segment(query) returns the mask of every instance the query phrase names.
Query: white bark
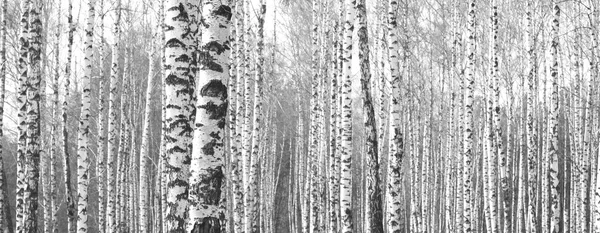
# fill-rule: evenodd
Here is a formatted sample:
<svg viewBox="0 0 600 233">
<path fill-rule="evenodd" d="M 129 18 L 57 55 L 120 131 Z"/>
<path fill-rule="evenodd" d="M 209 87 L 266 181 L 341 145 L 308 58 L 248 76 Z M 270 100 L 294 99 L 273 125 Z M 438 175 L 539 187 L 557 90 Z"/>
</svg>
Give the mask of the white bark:
<svg viewBox="0 0 600 233">
<path fill-rule="evenodd" d="M 221 195 L 225 195 L 223 183 L 225 169 L 223 136 L 225 136 L 224 130 L 227 110 L 227 102 L 226 98 L 227 88 L 224 83 L 229 77 L 229 47 L 224 45 L 229 39 L 232 13 L 230 6 L 215 0 L 204 0 L 202 12 L 202 17 L 205 23 L 200 48 L 200 71 L 198 81 L 196 113 L 192 158 L 191 165 L 189 218 L 187 230 L 191 232 L 203 231 L 220 232 L 220 217 L 222 210 L 219 203 Z"/>
</svg>

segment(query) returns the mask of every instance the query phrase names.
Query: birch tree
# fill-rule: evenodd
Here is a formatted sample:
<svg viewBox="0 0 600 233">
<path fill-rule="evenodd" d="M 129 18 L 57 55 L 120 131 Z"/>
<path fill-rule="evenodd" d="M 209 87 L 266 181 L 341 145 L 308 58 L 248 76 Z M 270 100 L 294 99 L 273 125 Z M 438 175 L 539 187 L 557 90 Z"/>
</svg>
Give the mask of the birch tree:
<svg viewBox="0 0 600 233">
<path fill-rule="evenodd" d="M 198 82 L 196 107 L 197 111 L 194 133 L 190 185 L 190 196 L 189 219 L 187 230 L 193 232 L 220 232 L 220 216 L 222 211 L 218 202 L 225 193 L 223 189 L 224 167 L 224 149 L 223 139 L 225 135 L 224 131 L 227 109 L 227 87 L 223 84 L 229 77 L 229 41 L 232 12 L 229 3 L 217 0 L 203 0 L 202 17 L 204 21 L 202 40 L 200 44 L 200 69 Z"/>
<path fill-rule="evenodd" d="M 114 13 L 113 38 L 111 49 L 111 58 L 112 56 L 110 75 L 109 93 L 108 126 L 107 155 L 107 185 L 106 190 L 107 196 L 106 219 L 106 231 L 110 233 L 113 232 L 117 232 L 116 207 L 116 200 L 115 185 L 116 181 L 115 172 L 116 171 L 115 162 L 117 158 L 117 134 L 118 130 L 117 113 L 117 94 L 119 68 L 119 53 L 120 27 L 121 13 L 120 9 L 121 5 L 121 1 L 117 0 L 116 5 L 117 9 Z"/>
<path fill-rule="evenodd" d="M 84 48 L 84 75 L 82 79 L 82 94 L 81 113 L 79 121 L 78 136 L 78 152 L 77 161 L 78 167 L 77 171 L 78 175 L 77 183 L 78 201 L 78 211 L 77 232 L 84 233 L 88 231 L 88 197 L 89 175 L 89 169 L 90 167 L 88 155 L 88 144 L 90 140 L 90 124 L 91 88 L 90 81 L 92 73 L 93 53 L 93 44 L 95 9 L 95 0 L 89 0 L 87 3 L 88 13 L 85 32 L 86 36 Z"/>
<path fill-rule="evenodd" d="M 340 220 L 342 233 L 348 233 L 353 232 L 352 213 L 351 209 L 352 183 L 352 171 L 351 167 L 352 161 L 352 107 L 351 90 L 352 82 L 351 78 L 352 42 L 353 23 L 355 19 L 354 4 L 354 0 L 345 0 L 346 13 L 345 17 L 344 28 L 343 53 L 343 68 L 341 101 L 341 114 L 342 118 L 340 124 L 341 145 L 340 150 L 341 157 L 340 172 L 340 210 L 341 216 Z"/>
<path fill-rule="evenodd" d="M 382 208 L 381 183 L 379 175 L 380 171 L 378 150 L 377 129 L 375 121 L 375 114 L 370 85 L 371 74 L 369 56 L 367 21 L 367 16 L 365 0 L 356 0 L 355 6 L 357 18 L 357 31 L 359 52 L 358 55 L 361 73 L 361 85 L 363 105 L 365 113 L 364 123 L 366 130 L 366 138 L 367 174 L 366 183 L 367 201 L 368 205 L 366 206 L 368 213 L 366 217 L 369 224 L 368 231 L 375 233 L 383 233 L 383 213 Z"/>
<path fill-rule="evenodd" d="M 473 93 L 475 77 L 475 59 L 474 55 L 475 51 L 475 26 L 476 0 L 471 0 L 469 4 L 467 27 L 468 38 L 467 49 L 467 67 L 466 74 L 463 81 L 464 83 L 464 114 L 463 118 L 464 122 L 463 133 L 463 168 L 464 168 L 462 180 L 463 184 L 463 230 L 466 232 L 472 232 L 476 230 L 473 228 L 474 218 L 473 209 L 472 190 L 473 186 L 472 181 L 473 176 L 472 172 L 473 147 Z"/>
<path fill-rule="evenodd" d="M 189 118 L 193 107 L 191 101 L 193 88 L 190 80 L 193 76 L 189 67 L 192 57 L 192 51 L 188 48 L 192 42 L 190 36 L 188 9 L 184 0 L 166 0 L 164 10 L 165 57 L 164 61 L 163 74 L 165 93 L 165 122 L 166 126 L 163 136 L 165 140 L 165 170 L 163 176 L 167 185 L 166 190 L 167 213 L 164 219 L 167 231 L 184 231 L 187 214 L 185 210 L 188 205 L 187 195 L 189 188 L 188 182 L 190 158 L 190 146 L 192 139 L 192 129 Z"/>
<path fill-rule="evenodd" d="M 559 89 L 558 85 L 559 79 L 558 51 L 559 43 L 559 31 L 560 13 L 561 11 L 557 1 L 553 1 L 553 15 L 554 17 L 552 23 L 552 41 L 550 50 L 551 54 L 551 66 L 550 68 L 552 84 L 551 89 L 551 104 L 549 121 L 548 126 L 548 132 L 550 139 L 548 146 L 548 150 L 550 159 L 550 180 L 551 178 L 550 188 L 551 192 L 550 197 L 551 216 L 550 223 L 550 232 L 557 233 L 560 231 L 561 214 L 561 210 L 559 190 L 559 182 L 558 159 L 559 155 L 558 144 L 559 139 L 558 132 L 559 100 L 558 94 Z"/>
</svg>

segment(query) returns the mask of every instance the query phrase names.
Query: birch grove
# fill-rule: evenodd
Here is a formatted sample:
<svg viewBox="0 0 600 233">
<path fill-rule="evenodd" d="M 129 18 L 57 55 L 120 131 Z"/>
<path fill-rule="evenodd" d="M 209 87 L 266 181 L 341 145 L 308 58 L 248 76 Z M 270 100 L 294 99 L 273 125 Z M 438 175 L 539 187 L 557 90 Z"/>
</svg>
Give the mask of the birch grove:
<svg viewBox="0 0 600 233">
<path fill-rule="evenodd" d="M 600 228 L 600 110 L 598 102 L 600 3 L 596 0 L 567 1 L 515 0 L 468 1 L 348 0 L 159 0 L 1 0 L 0 5 L 0 215 L 0 232 L 140 232 L 283 233 L 518 232 L 598 232 Z"/>
</svg>

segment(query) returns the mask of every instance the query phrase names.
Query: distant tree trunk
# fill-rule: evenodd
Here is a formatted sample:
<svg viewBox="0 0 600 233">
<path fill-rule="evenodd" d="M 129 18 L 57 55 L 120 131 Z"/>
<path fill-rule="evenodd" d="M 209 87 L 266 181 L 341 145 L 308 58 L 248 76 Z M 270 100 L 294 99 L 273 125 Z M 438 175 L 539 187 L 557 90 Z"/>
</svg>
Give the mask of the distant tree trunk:
<svg viewBox="0 0 600 233">
<path fill-rule="evenodd" d="M 98 201 L 98 212 L 97 216 L 98 232 L 105 232 L 106 226 L 106 205 L 105 207 L 106 199 L 106 187 L 107 183 L 105 179 L 106 177 L 105 156 L 106 130 L 104 126 L 106 122 L 105 107 L 105 97 L 106 82 L 104 70 L 104 66 L 106 57 L 105 53 L 104 34 L 104 0 L 100 0 L 99 14 L 99 22 L 98 27 L 96 30 L 99 34 L 99 38 L 98 47 L 100 60 L 99 65 L 99 84 L 98 99 L 97 144 L 96 173 L 97 179 Z"/>
<path fill-rule="evenodd" d="M 366 130 L 366 159 L 367 165 L 366 178 L 366 194 L 368 214 L 366 217 L 369 226 L 367 226 L 368 232 L 377 233 L 383 233 L 383 218 L 381 188 L 381 180 L 379 174 L 380 165 L 379 164 L 379 156 L 377 127 L 375 121 L 375 114 L 371 90 L 371 74 L 369 56 L 369 45 L 367 25 L 367 14 L 365 0 L 357 0 L 355 6 L 357 21 L 357 31 L 359 51 L 358 56 L 361 74 L 361 84 L 363 108 L 365 112 L 365 116 L 364 122 Z"/>
<path fill-rule="evenodd" d="M 2 16 L 0 34 L 0 82 L 0 116 L 4 115 L 5 98 L 6 68 L 6 45 L 7 23 L 7 0 L 2 0 Z M 7 182 L 5 178 L 5 171 L 3 158 L 4 154 L 3 148 L 1 143 L 0 144 L 0 231 L 4 232 L 8 225 L 8 222 L 13 221 L 7 217 L 6 208 L 8 205 L 7 197 L 4 192 L 7 186 Z M 4 139 L 3 122 L 3 117 L 0 117 L 0 141 Z M 55 180 L 53 175 L 51 173 L 51 180 Z"/>
<path fill-rule="evenodd" d="M 341 155 L 340 178 L 340 193 L 341 233 L 347 233 L 353 232 L 352 215 L 352 170 L 351 166 L 352 162 L 352 105 L 351 92 L 352 82 L 351 78 L 352 44 L 352 33 L 354 28 L 353 23 L 355 19 L 353 0 L 345 0 L 346 11 L 344 28 L 343 55 L 343 66 L 342 89 L 341 97 L 342 99 L 342 105 L 341 114 L 342 118 L 340 124 L 341 145 L 340 150 Z"/>
<path fill-rule="evenodd" d="M 232 178 L 234 197 L 234 210 L 233 214 L 234 228 L 234 232 L 243 232 L 244 228 L 244 202 L 245 198 L 244 177 L 243 179 L 245 169 L 244 167 L 245 161 L 243 156 L 244 148 L 243 140 L 244 100 L 244 81 L 246 77 L 244 75 L 245 63 L 245 55 L 244 51 L 246 31 L 244 25 L 245 5 L 245 1 L 236 1 L 236 44 L 235 48 L 236 58 L 236 81 L 235 88 L 236 92 L 235 127 L 235 141 L 230 143 L 236 144 L 236 151 L 232 151 L 232 170 L 233 174 Z"/>
<path fill-rule="evenodd" d="M 127 161 L 131 158 L 130 150 L 131 152 L 130 127 L 129 121 L 130 114 L 127 113 L 128 108 L 128 104 L 135 104 L 130 99 L 133 95 L 128 95 L 132 92 L 131 85 L 131 58 L 132 56 L 130 48 L 126 47 L 125 49 L 123 70 L 121 86 L 120 107 L 119 111 L 120 113 L 120 125 L 119 146 L 117 154 L 117 169 L 116 173 L 117 179 L 117 191 L 115 192 L 117 196 L 117 204 L 115 205 L 117 213 L 116 215 L 117 227 L 118 231 L 125 231 L 126 220 L 128 219 L 128 215 L 126 215 L 126 211 L 129 201 L 127 198 Z"/>
<path fill-rule="evenodd" d="M 69 233 L 72 233 L 76 231 L 75 204 L 75 200 L 73 200 L 73 195 L 72 191 L 71 178 L 70 159 L 68 143 L 69 134 L 67 122 L 68 108 L 68 104 L 70 93 L 71 66 L 72 60 L 72 50 L 75 27 L 73 23 L 72 8 L 72 0 L 69 0 L 68 5 L 67 23 L 69 29 L 68 34 L 67 61 L 65 67 L 65 91 L 63 95 L 62 114 L 62 133 L 63 167 L 63 172 L 65 184 L 66 207 L 67 217 L 67 228 Z"/>
<path fill-rule="evenodd" d="M 532 20 L 533 8 L 531 0 L 527 0 L 526 13 L 526 26 L 525 41 L 527 53 L 527 64 L 526 68 L 527 82 L 527 101 L 526 114 L 527 122 L 526 126 L 527 136 L 527 148 L 528 170 L 528 196 L 527 231 L 531 233 L 537 232 L 537 195 L 537 163 L 538 159 L 537 152 L 537 146 L 536 123 L 534 117 L 534 103 L 537 91 L 535 87 L 536 83 L 535 78 L 535 52 L 533 24 Z"/>
<path fill-rule="evenodd" d="M 106 192 L 107 196 L 106 219 L 106 232 L 112 233 L 117 232 L 116 205 L 117 196 L 115 187 L 117 182 L 115 173 L 116 171 L 115 160 L 118 160 L 117 137 L 118 130 L 117 113 L 117 88 L 119 85 L 118 81 L 119 69 L 119 55 L 120 25 L 121 15 L 120 10 L 121 4 L 120 0 L 117 0 L 117 9 L 115 12 L 115 19 L 113 29 L 113 43 L 111 47 L 111 53 L 112 59 L 111 63 L 110 80 L 109 93 L 108 126 L 107 155 L 107 181 Z"/>
<path fill-rule="evenodd" d="M 341 114 L 340 109 L 338 109 L 339 89 L 339 77 L 341 72 L 340 61 L 342 42 L 341 44 L 342 37 L 340 36 L 342 32 L 341 18 L 334 21 L 334 41 L 332 63 L 332 69 L 330 77 L 330 115 L 329 120 L 330 124 L 329 129 L 329 140 L 330 145 L 329 158 L 329 162 L 328 203 L 329 232 L 338 232 L 339 218 L 339 211 L 338 207 L 339 203 L 340 182 L 339 177 L 340 166 L 339 149 L 337 146 L 338 127 L 338 115 Z M 343 12 L 343 4 L 339 5 L 340 17 Z"/>
<path fill-rule="evenodd" d="M 311 71 L 309 72 L 311 76 L 310 83 L 311 87 L 310 91 L 311 95 L 310 102 L 310 113 L 309 117 L 310 121 L 309 136 L 309 153 L 308 157 L 309 163 L 309 174 L 308 176 L 311 183 L 309 190 L 310 190 L 309 201 L 310 205 L 309 218 L 310 223 L 308 232 L 313 233 L 320 232 L 319 215 L 319 194 L 320 196 L 319 187 L 319 167 L 321 162 L 319 160 L 320 155 L 319 150 L 320 122 L 319 105 L 320 103 L 319 98 L 321 82 L 320 80 L 319 65 L 319 36 L 320 14 L 319 10 L 321 9 L 320 0 L 312 1 L 311 13 L 312 23 L 310 39 L 311 39 L 311 46 L 310 50 L 311 54 L 311 59 L 310 63 Z"/>
<path fill-rule="evenodd" d="M 191 61 L 192 52 L 188 46 L 192 43 L 190 35 L 188 10 L 183 0 L 166 0 L 164 9 L 165 61 L 163 68 L 165 95 L 165 104 L 166 108 L 164 120 L 166 127 L 162 135 L 165 139 L 165 163 L 163 177 L 167 185 L 166 190 L 166 212 L 164 220 L 167 232 L 177 232 L 185 230 L 185 222 L 187 217 L 186 210 L 188 204 L 187 195 L 190 187 L 188 183 L 192 136 L 193 131 L 189 118 L 193 109 L 191 101 L 193 88 L 191 79 L 193 75 L 190 70 L 189 65 Z"/>
<path fill-rule="evenodd" d="M 88 13 L 85 32 L 86 35 L 84 47 L 84 75 L 82 79 L 82 94 L 81 113 L 79 121 L 78 136 L 78 147 L 77 168 L 78 177 L 77 181 L 78 203 L 78 211 L 77 232 L 84 233 L 88 231 L 88 198 L 89 176 L 89 169 L 90 167 L 88 155 L 88 144 L 90 140 L 90 127 L 91 87 L 91 83 L 90 81 L 92 73 L 93 53 L 93 34 L 95 11 L 95 0 L 88 0 Z"/>
<path fill-rule="evenodd" d="M 191 232 L 220 232 L 220 217 L 222 210 L 219 204 L 222 195 L 226 195 L 223 187 L 224 171 L 224 145 L 223 139 L 227 108 L 227 87 L 223 84 L 228 77 L 229 46 L 225 46 L 229 39 L 232 13 L 229 4 L 222 4 L 218 1 L 204 0 L 202 16 L 204 24 L 200 55 L 200 70 L 197 93 L 198 101 L 196 105 L 197 113 L 194 132 L 190 185 L 190 194 L 189 219 L 187 230 Z M 215 55 L 212 51 L 218 51 Z"/>
<path fill-rule="evenodd" d="M 497 98 L 499 94 L 498 81 L 499 77 L 498 72 L 497 43 L 497 21 L 498 23 L 496 1 L 492 0 L 490 8 L 490 58 L 489 77 L 488 81 L 489 87 L 487 97 L 486 123 L 485 130 L 487 135 L 486 146 L 486 152 L 484 156 L 484 171 L 487 175 L 485 179 L 484 191 L 485 195 L 484 202 L 486 205 L 486 211 L 489 215 L 486 219 L 486 225 L 489 232 L 498 232 L 500 219 L 498 213 L 498 208 L 497 204 L 498 196 L 497 172 L 498 164 L 498 160 L 502 161 L 501 155 L 502 147 L 501 143 L 502 141 L 501 135 L 500 116 L 499 117 L 500 109 Z"/>
<path fill-rule="evenodd" d="M 550 197 L 551 216 L 550 223 L 550 232 L 554 233 L 558 233 L 560 229 L 561 219 L 561 204 L 560 206 L 561 198 L 559 192 L 560 187 L 558 162 L 559 152 L 558 144 L 559 140 L 558 129 L 559 101 L 558 96 L 559 89 L 558 85 L 559 73 L 558 57 L 559 37 L 559 29 L 560 9 L 556 0 L 553 0 L 553 9 L 554 17 L 552 27 L 552 35 L 553 37 L 551 47 L 551 65 L 550 70 L 552 79 L 551 96 L 551 103 L 549 123 L 548 133 L 550 137 L 550 140 L 547 146 L 548 146 L 550 161 L 550 188 L 551 192 Z"/>
<path fill-rule="evenodd" d="M 473 227 L 475 219 L 473 208 L 472 192 L 473 186 L 473 174 L 472 170 L 473 166 L 472 162 L 474 154 L 473 149 L 473 98 L 475 74 L 475 38 L 476 34 L 475 21 L 476 8 L 475 4 L 476 0 L 471 0 L 469 4 L 467 27 L 468 33 L 467 55 L 468 59 L 467 72 L 464 79 L 465 95 L 464 103 L 463 154 L 463 176 L 462 180 L 463 186 L 463 232 L 472 232 L 476 230 Z"/>
<path fill-rule="evenodd" d="M 138 202 L 139 208 L 139 222 L 140 232 L 147 232 L 149 228 L 149 220 L 148 216 L 149 208 L 149 192 L 151 191 L 148 186 L 150 182 L 148 175 L 148 164 L 151 160 L 150 149 L 150 127 L 152 108 L 152 97 L 154 80 L 157 75 L 157 71 L 155 69 L 155 63 L 159 58 L 156 50 L 156 46 L 155 42 L 150 42 L 148 54 L 149 60 L 147 82 L 145 97 L 144 118 L 141 147 L 140 149 L 139 182 Z M 159 32 L 159 27 L 154 34 L 155 38 Z"/>
</svg>

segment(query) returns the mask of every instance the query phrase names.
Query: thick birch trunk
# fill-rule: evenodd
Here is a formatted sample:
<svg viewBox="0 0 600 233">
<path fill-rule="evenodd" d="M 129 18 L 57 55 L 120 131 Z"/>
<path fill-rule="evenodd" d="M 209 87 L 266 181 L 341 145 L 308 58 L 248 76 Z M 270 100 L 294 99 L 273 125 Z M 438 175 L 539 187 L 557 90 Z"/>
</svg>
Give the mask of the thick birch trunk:
<svg viewBox="0 0 600 233">
<path fill-rule="evenodd" d="M 164 120 L 166 127 L 162 135 L 165 139 L 165 170 L 163 176 L 167 185 L 166 190 L 166 208 L 167 212 L 164 219 L 167 232 L 185 231 L 185 223 L 187 216 L 186 209 L 188 205 L 187 194 L 189 190 L 189 165 L 191 161 L 190 152 L 193 130 L 189 119 L 193 109 L 192 99 L 193 83 L 191 78 L 195 76 L 191 73 L 190 66 L 192 52 L 189 46 L 194 42 L 190 36 L 188 10 L 183 0 L 166 0 L 164 9 L 165 59 L 163 71 L 165 94 L 165 116 Z"/>
<path fill-rule="evenodd" d="M 26 148 L 26 141 L 27 133 L 26 129 L 27 125 L 26 120 L 27 101 L 26 97 L 27 93 L 27 82 L 28 74 L 27 61 L 29 46 L 29 36 L 28 32 L 29 22 L 29 9 L 31 4 L 31 0 L 24 1 L 21 1 L 21 16 L 19 40 L 18 70 L 19 74 L 18 85 L 18 95 L 17 99 L 18 105 L 18 130 L 17 161 L 17 192 L 18 194 L 16 198 L 16 232 L 22 232 L 24 227 L 25 204 L 24 195 L 26 184 L 25 158 Z"/>
<path fill-rule="evenodd" d="M 227 108 L 227 88 L 223 83 L 228 79 L 229 71 L 228 59 L 230 50 L 227 44 L 229 39 L 232 13 L 231 6 L 216 1 L 204 0 L 202 13 L 204 24 L 200 55 L 200 70 L 197 93 L 198 101 L 196 105 L 197 113 L 194 133 L 190 185 L 190 194 L 189 219 L 187 230 L 193 232 L 220 232 L 220 221 L 221 209 L 219 203 L 221 195 L 225 195 L 223 188 L 224 170 L 224 148 L 223 139 Z"/>
</svg>

